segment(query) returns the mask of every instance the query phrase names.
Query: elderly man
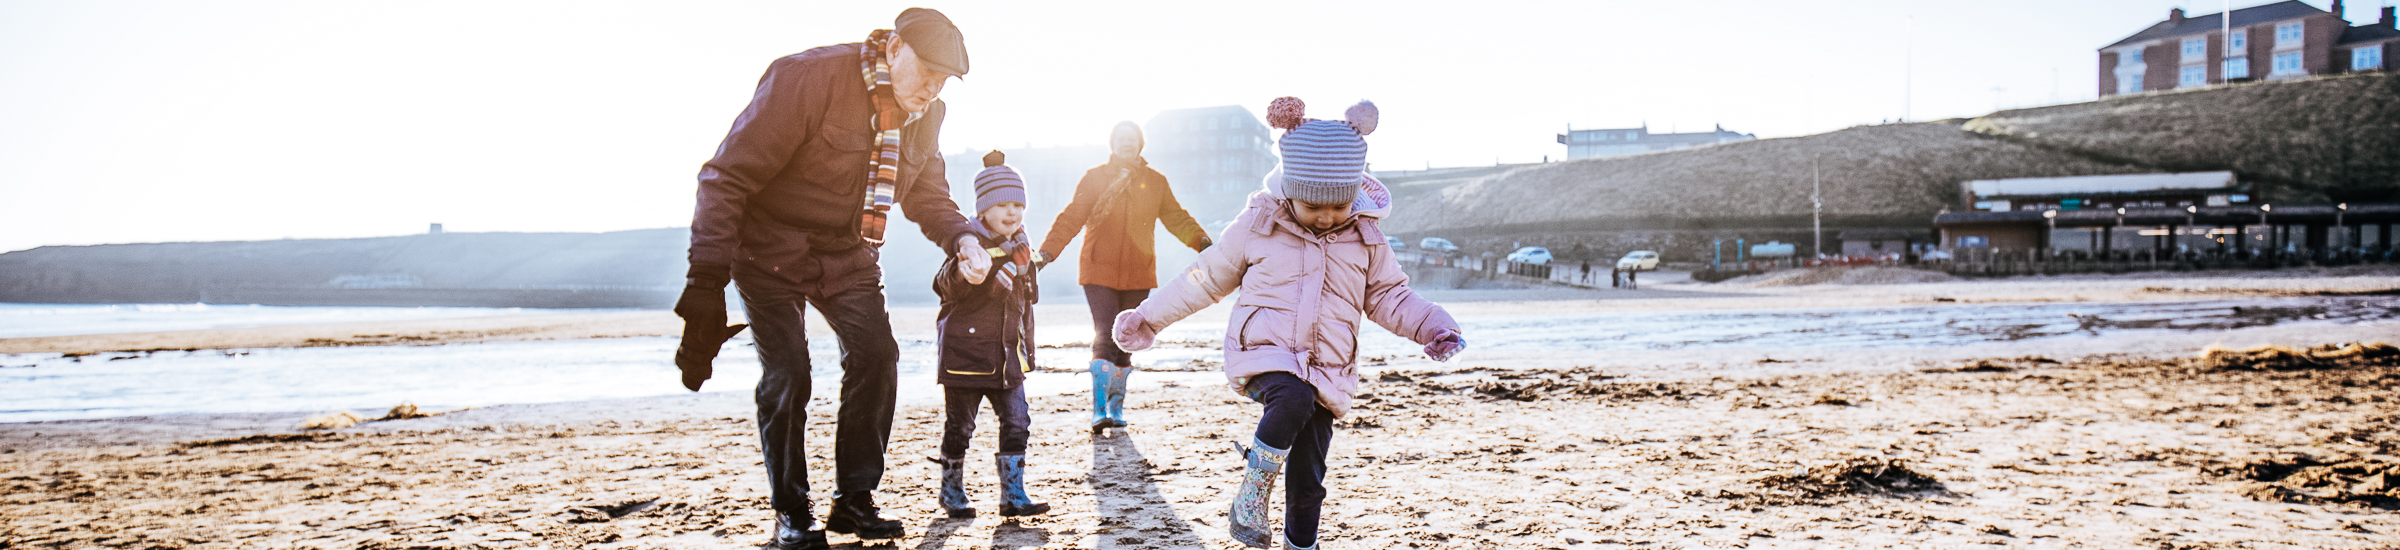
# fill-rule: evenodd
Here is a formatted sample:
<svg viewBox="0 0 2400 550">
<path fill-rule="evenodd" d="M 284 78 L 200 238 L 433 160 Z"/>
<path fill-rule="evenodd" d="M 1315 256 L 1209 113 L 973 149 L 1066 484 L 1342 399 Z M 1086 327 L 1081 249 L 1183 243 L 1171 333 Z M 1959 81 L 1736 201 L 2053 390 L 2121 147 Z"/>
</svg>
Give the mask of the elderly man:
<svg viewBox="0 0 2400 550">
<path fill-rule="evenodd" d="M 901 537 L 901 522 L 881 518 L 872 497 L 880 482 L 894 411 L 897 347 L 890 325 L 878 262 L 887 216 L 895 204 L 932 239 L 973 269 L 986 269 L 991 261 L 951 198 L 936 140 L 946 111 L 937 97 L 947 79 L 967 73 L 967 58 L 960 31 L 940 12 L 915 7 L 899 14 L 894 29 L 873 31 L 864 42 L 820 47 L 773 61 L 717 151 L 698 174 L 697 206 L 692 227 L 687 286 L 674 311 L 687 322 L 677 360 L 686 386 L 697 392 L 722 344 L 743 326 L 728 326 L 724 286 L 738 283 L 764 371 L 755 392 L 761 443 L 775 513 L 774 545 L 784 548 L 824 548 L 826 535 L 813 529 L 804 441 L 811 386 L 811 363 L 803 323 L 803 303 L 815 305 L 839 340 L 843 373 L 835 446 L 835 497 L 824 528 L 870 540 Z"/>
</svg>

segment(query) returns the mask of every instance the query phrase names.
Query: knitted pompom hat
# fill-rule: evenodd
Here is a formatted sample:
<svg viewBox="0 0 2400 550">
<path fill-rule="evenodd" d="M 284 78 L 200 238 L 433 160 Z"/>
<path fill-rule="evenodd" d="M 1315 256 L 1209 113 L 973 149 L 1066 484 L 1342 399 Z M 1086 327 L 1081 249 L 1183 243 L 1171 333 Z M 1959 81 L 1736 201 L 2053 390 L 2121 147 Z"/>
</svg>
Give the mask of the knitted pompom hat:
<svg viewBox="0 0 2400 550">
<path fill-rule="evenodd" d="M 986 167 L 975 176 L 974 183 L 976 194 L 976 212 L 981 212 L 1003 202 L 1013 202 L 1026 205 L 1027 195 L 1022 179 L 1014 169 L 1004 164 L 1005 156 L 1002 152 L 995 150 L 986 154 L 983 160 Z"/>
<path fill-rule="evenodd" d="M 1282 157 L 1283 195 L 1288 198 L 1319 204 L 1337 204 L 1353 202 L 1365 173 L 1367 145 L 1362 137 L 1375 129 L 1378 113 L 1374 104 L 1363 101 L 1348 110 L 1346 121 L 1306 120 L 1301 118 L 1305 105 L 1296 98 L 1285 97 L 1274 100 L 1268 110 L 1268 123 L 1287 131 L 1279 141 L 1279 151 Z"/>
</svg>

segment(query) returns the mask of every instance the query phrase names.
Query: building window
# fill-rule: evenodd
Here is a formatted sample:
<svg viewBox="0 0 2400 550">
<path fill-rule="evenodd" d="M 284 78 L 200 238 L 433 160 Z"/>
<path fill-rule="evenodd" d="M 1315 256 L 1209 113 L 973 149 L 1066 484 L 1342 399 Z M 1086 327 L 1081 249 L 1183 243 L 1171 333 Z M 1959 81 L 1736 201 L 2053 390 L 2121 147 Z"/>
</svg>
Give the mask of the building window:
<svg viewBox="0 0 2400 550">
<path fill-rule="evenodd" d="M 2289 52 L 2275 55 L 2272 59 L 2272 74 L 2286 74 L 2303 72 L 2301 52 Z"/>
<path fill-rule="evenodd" d="M 1988 246 L 1988 238 L 1985 236 L 1962 236 L 1958 238 L 1958 247 L 1981 247 Z"/>
<path fill-rule="evenodd" d="M 2132 73 L 2118 75 L 2118 94 L 2132 94 L 2142 92 L 2141 77 L 2140 73 Z"/>
<path fill-rule="evenodd" d="M 2230 37 L 2229 55 L 2244 55 L 2247 51 L 2247 29 L 2243 29 L 2234 32 Z"/>
<path fill-rule="evenodd" d="M 2224 61 L 2222 70 L 2224 79 L 2240 79 L 2249 77 L 2249 64 L 2247 58 L 2232 58 Z"/>
<path fill-rule="evenodd" d="M 2382 57 L 2383 49 L 2381 45 L 2368 46 L 2351 49 L 2351 70 L 2370 70 L 2383 68 L 2383 61 Z"/>
<path fill-rule="evenodd" d="M 2179 86 L 2203 86 L 2207 84 L 2206 70 L 2204 66 L 2187 66 L 2180 69 Z"/>
<path fill-rule="evenodd" d="M 2206 44 L 2207 42 L 2205 38 L 2187 38 L 2181 42 L 2181 52 L 2182 58 L 2186 61 L 2196 61 L 2203 60 L 2206 55 Z"/>
<path fill-rule="evenodd" d="M 2276 30 L 2276 49 L 2286 49 L 2299 47 L 2304 37 L 2302 22 L 2290 22 L 2277 25 Z"/>
<path fill-rule="evenodd" d="M 2119 66 L 2138 66 L 2144 64 L 2143 51 L 2137 48 L 2127 50 L 2121 54 L 2122 60 Z"/>
</svg>

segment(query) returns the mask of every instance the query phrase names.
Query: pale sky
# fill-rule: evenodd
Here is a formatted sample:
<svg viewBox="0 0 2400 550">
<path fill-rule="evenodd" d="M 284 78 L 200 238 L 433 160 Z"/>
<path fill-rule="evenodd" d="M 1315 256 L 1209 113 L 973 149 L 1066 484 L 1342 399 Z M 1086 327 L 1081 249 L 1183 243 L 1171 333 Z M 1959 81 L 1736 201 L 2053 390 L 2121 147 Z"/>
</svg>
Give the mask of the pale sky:
<svg viewBox="0 0 2400 550">
<path fill-rule="evenodd" d="M 689 225 L 696 170 L 711 154 L 769 60 L 816 46 L 857 41 L 912 4 L 941 9 L 963 28 L 972 74 L 948 85 L 943 151 L 1101 143 L 1116 120 L 1145 121 L 1158 110 L 1232 104 L 1260 113 L 1275 96 L 1300 96 L 1323 119 L 1363 97 L 1381 106 L 1382 126 L 1369 140 L 1376 169 L 1491 165 L 1564 157 L 1553 136 L 1567 128 L 1650 126 L 1655 131 L 1705 131 L 1715 124 L 1765 138 L 1813 134 L 1888 120 L 1976 116 L 1996 108 L 2091 100 L 2095 95 L 2095 50 L 2163 19 L 2170 7 L 2214 14 L 2223 3 L 2209 0 L 1787 1 L 1153 2 L 356 2 L 0 0 L 0 252 L 49 245 L 406 235 L 440 221 L 450 231 L 604 231 Z M 2370 22 L 2385 0 L 2350 1 L 2351 21 Z"/>
</svg>

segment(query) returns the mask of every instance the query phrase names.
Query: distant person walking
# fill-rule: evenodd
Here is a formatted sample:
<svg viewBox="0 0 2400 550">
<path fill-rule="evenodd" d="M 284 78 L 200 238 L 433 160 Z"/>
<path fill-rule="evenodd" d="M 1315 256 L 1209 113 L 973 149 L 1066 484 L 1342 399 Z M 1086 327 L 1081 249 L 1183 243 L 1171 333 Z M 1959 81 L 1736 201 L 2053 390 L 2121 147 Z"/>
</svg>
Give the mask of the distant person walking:
<svg viewBox="0 0 2400 550">
<path fill-rule="evenodd" d="M 1196 251 L 1205 251 L 1212 242 L 1198 222 L 1179 204 L 1164 176 L 1149 167 L 1141 155 L 1145 140 L 1139 126 L 1129 121 L 1116 125 L 1110 138 L 1111 157 L 1107 163 L 1089 170 L 1079 182 L 1069 203 L 1054 221 L 1040 249 L 1042 262 L 1056 259 L 1079 232 L 1083 235 L 1078 281 L 1084 290 L 1094 325 L 1090 370 L 1093 380 L 1093 430 L 1127 426 L 1122 411 L 1128 377 L 1134 368 L 1128 352 L 1119 348 L 1110 336 L 1117 314 L 1142 302 L 1157 285 L 1154 227 L 1161 224 L 1184 244 Z"/>
<path fill-rule="evenodd" d="M 735 282 L 744 300 L 763 371 L 754 395 L 771 504 L 776 516 L 771 545 L 780 548 L 826 548 L 826 540 L 810 512 L 806 438 L 812 367 L 804 325 L 803 304 L 813 305 L 827 320 L 840 344 L 843 376 L 834 454 L 834 500 L 824 528 L 870 540 L 901 537 L 902 522 L 881 518 L 873 497 L 883 475 L 894 408 L 898 349 L 886 309 L 879 258 L 889 212 L 896 205 L 967 271 L 988 272 L 992 259 L 951 196 L 937 141 L 946 110 L 937 97 L 947 79 L 969 70 L 961 33 L 944 14 L 915 7 L 900 13 L 893 29 L 872 31 L 863 42 L 820 47 L 772 61 L 719 148 L 699 173 L 686 288 L 674 311 L 687 323 L 676 357 L 685 385 L 695 391 L 710 377 L 717 350 L 741 327 L 728 327 L 724 287 Z"/>
</svg>

